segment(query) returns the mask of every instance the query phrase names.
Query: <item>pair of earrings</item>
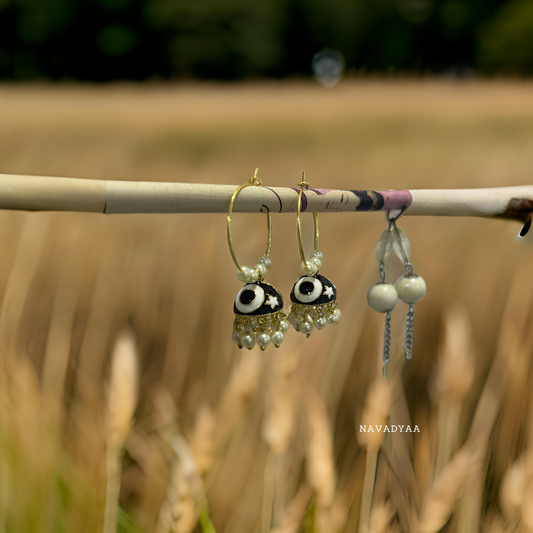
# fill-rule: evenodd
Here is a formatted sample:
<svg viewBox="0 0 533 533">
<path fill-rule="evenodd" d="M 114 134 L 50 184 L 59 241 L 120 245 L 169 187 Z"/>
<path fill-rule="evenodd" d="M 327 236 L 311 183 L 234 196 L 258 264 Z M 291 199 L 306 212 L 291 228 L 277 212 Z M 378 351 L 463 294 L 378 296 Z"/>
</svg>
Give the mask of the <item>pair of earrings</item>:
<svg viewBox="0 0 533 533">
<path fill-rule="evenodd" d="M 254 267 L 241 266 L 237 260 L 234 249 L 231 228 L 231 217 L 235 200 L 243 188 L 250 186 L 262 186 L 256 170 L 255 175 L 246 183 L 238 187 L 231 197 L 227 220 L 227 237 L 230 254 L 237 268 L 237 278 L 245 283 L 236 296 L 234 303 L 235 320 L 233 328 L 232 339 L 239 347 L 251 349 L 257 344 L 264 351 L 269 344 L 280 347 L 290 326 L 309 337 L 313 329 L 322 329 L 328 324 L 336 325 L 342 316 L 336 305 L 336 287 L 330 280 L 318 273 L 321 267 L 323 256 L 319 249 L 318 213 L 314 213 L 314 249 L 309 260 L 305 258 L 301 238 L 301 208 L 303 191 L 309 187 L 304 174 L 300 187 L 297 210 L 297 236 L 301 262 L 302 277 L 296 281 L 290 295 L 292 306 L 288 317 L 283 310 L 284 303 L 281 293 L 264 279 L 272 263 L 270 258 L 271 240 L 271 214 L 267 211 L 267 245 L 265 253 Z"/>
<path fill-rule="evenodd" d="M 410 243 L 404 232 L 398 228 L 396 223 L 405 211 L 405 207 L 396 217 L 392 217 L 387 213 L 388 228 L 381 235 L 376 246 L 376 255 L 379 265 L 379 271 L 380 281 L 372 286 L 368 292 L 367 297 L 368 303 L 373 310 L 385 314 L 385 324 L 383 354 L 383 377 L 387 376 L 387 367 L 390 361 L 390 341 L 391 331 L 390 327 L 391 317 L 390 313 L 396 306 L 398 299 L 409 306 L 405 321 L 404 354 L 407 359 L 411 359 L 414 324 L 415 305 L 423 298 L 426 292 L 426 284 L 422 277 L 415 273 L 410 260 Z M 404 265 L 405 274 L 398 279 L 394 285 L 386 281 L 386 262 L 393 250 Z"/>
</svg>

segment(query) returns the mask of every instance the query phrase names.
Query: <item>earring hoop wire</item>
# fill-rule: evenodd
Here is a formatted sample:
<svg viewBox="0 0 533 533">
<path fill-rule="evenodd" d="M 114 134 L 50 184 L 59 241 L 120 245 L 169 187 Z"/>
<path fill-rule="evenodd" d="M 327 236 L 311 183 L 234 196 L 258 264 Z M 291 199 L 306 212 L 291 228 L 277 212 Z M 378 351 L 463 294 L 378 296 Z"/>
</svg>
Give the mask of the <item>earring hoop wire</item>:
<svg viewBox="0 0 533 533">
<path fill-rule="evenodd" d="M 231 216 L 233 211 L 234 203 L 239 193 L 245 188 L 249 186 L 254 186 L 261 187 L 262 185 L 261 179 L 257 176 L 258 168 L 256 168 L 255 171 L 254 176 L 249 179 L 248 182 L 238 187 L 234 192 L 230 200 L 230 201 L 227 219 L 227 241 L 231 257 L 239 272 L 243 272 L 243 270 L 237 259 L 234 248 L 231 227 Z M 272 231 L 271 226 L 271 217 L 270 212 L 267 212 L 267 247 L 264 256 L 269 257 L 271 246 L 271 235 Z"/>
<path fill-rule="evenodd" d="M 306 264 L 307 260 L 305 258 L 302 242 L 301 221 L 301 211 L 302 197 L 304 189 L 308 189 L 310 184 L 305 181 L 305 171 L 302 171 L 302 181 L 298 185 L 300 188 L 298 200 L 297 211 L 297 237 L 298 245 L 300 256 L 302 263 Z M 319 234 L 318 217 L 318 213 L 313 213 L 314 231 L 314 250 L 317 251 L 319 250 Z"/>
</svg>

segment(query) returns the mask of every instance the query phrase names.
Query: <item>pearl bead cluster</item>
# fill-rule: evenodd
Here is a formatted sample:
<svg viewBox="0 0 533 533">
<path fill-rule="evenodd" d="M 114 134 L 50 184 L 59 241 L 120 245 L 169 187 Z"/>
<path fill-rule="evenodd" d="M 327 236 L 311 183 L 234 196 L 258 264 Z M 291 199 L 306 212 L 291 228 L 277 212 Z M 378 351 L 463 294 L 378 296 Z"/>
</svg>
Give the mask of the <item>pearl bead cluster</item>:
<svg viewBox="0 0 533 533">
<path fill-rule="evenodd" d="M 251 350 L 256 344 L 264 351 L 269 344 L 274 344 L 276 348 L 280 346 L 284 340 L 286 332 L 290 329 L 290 325 L 285 314 L 280 310 L 273 314 L 257 316 L 236 315 L 233 328 L 232 339 L 240 348 L 247 348 Z"/>
<path fill-rule="evenodd" d="M 318 250 L 314 250 L 311 254 L 311 259 L 308 261 L 303 261 L 300 267 L 303 275 L 312 276 L 318 272 L 322 265 L 323 254 Z"/>
<path fill-rule="evenodd" d="M 251 268 L 246 266 L 242 266 L 241 270 L 237 270 L 237 276 L 239 280 L 248 283 L 254 283 L 263 279 L 272 264 L 271 258 L 265 255 L 260 258 L 258 262 L 255 266 Z"/>
<path fill-rule="evenodd" d="M 309 337 L 314 327 L 320 331 L 328 324 L 337 325 L 341 317 L 341 311 L 336 308 L 336 301 L 332 301 L 325 304 L 313 306 L 294 303 L 292 305 L 291 311 L 287 319 L 295 329 Z"/>
</svg>

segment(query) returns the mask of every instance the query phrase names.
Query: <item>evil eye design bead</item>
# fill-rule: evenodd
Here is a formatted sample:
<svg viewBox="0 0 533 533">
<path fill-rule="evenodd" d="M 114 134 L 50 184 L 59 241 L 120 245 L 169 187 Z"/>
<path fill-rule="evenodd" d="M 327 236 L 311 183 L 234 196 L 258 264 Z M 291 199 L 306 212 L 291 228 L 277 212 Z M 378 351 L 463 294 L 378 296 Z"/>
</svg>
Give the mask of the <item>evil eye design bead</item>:
<svg viewBox="0 0 533 533">
<path fill-rule="evenodd" d="M 294 294 L 297 300 L 302 303 L 308 304 L 314 301 L 322 294 L 323 288 L 322 283 L 316 278 L 309 276 L 304 276 L 295 284 L 294 289 Z"/>
<path fill-rule="evenodd" d="M 257 284 L 247 284 L 237 294 L 235 301 L 235 306 L 238 311 L 243 314 L 248 314 L 254 312 L 262 306 L 265 298 L 265 291 Z"/>
<path fill-rule="evenodd" d="M 313 276 L 304 276 L 296 282 L 291 293 L 291 301 L 298 304 L 309 305 L 322 305 L 336 300 L 336 287 L 330 280 L 323 276 L 316 274 Z"/>
<path fill-rule="evenodd" d="M 270 284 L 263 282 L 247 283 L 238 293 L 234 302 L 234 313 L 240 315 L 253 315 L 260 316 L 273 314 L 283 309 L 283 299 L 280 293 Z M 247 325 L 255 327 L 251 322 Z"/>
<path fill-rule="evenodd" d="M 417 274 L 405 274 L 397 280 L 395 286 L 399 299 L 404 303 L 412 305 L 417 303 L 426 295 L 426 284 L 422 277 Z"/>
</svg>

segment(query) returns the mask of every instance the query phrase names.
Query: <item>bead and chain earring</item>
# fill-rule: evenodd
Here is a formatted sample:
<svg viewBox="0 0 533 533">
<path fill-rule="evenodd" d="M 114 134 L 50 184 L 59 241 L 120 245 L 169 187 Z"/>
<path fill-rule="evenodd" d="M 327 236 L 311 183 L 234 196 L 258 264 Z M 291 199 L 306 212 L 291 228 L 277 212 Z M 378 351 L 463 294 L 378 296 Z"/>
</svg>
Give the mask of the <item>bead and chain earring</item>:
<svg viewBox="0 0 533 533">
<path fill-rule="evenodd" d="M 322 263 L 323 255 L 319 250 L 318 214 L 313 212 L 314 230 L 314 249 L 309 260 L 306 260 L 303 249 L 301 235 L 301 210 L 303 190 L 309 188 L 309 184 L 305 180 L 305 174 L 303 171 L 300 186 L 297 210 L 297 238 L 301 262 L 301 271 L 303 275 L 294 285 L 290 296 L 292 304 L 288 319 L 294 328 L 309 337 L 314 327 L 320 330 L 328 324 L 336 325 L 341 317 L 341 313 L 337 306 L 336 298 L 337 294 L 335 285 L 327 278 L 318 274 Z"/>
<path fill-rule="evenodd" d="M 397 256 L 403 261 L 404 269 L 406 273 L 397 280 L 395 287 L 399 299 L 404 303 L 408 305 L 408 310 L 405 321 L 404 354 L 407 359 L 411 359 L 414 327 L 414 319 L 415 311 L 414 304 L 418 303 L 426 295 L 426 285 L 424 279 L 414 272 L 413 266 L 410 262 L 410 243 L 407 237 L 403 231 L 397 227 L 396 222 L 403 212 L 399 213 L 401 214 L 392 220 L 392 244 Z"/>
<path fill-rule="evenodd" d="M 233 245 L 231 229 L 231 217 L 235 200 L 242 189 L 249 186 L 261 186 L 261 181 L 257 176 L 257 168 L 254 175 L 247 183 L 238 187 L 231 197 L 227 219 L 227 238 L 230 254 L 237 268 L 237 278 L 246 283 L 239 291 L 234 302 L 235 319 L 232 336 L 232 340 L 240 347 L 251 349 L 257 344 L 263 351 L 271 343 L 278 347 L 283 343 L 285 333 L 291 328 L 283 311 L 283 299 L 278 290 L 268 283 L 264 282 L 264 278 L 271 265 L 270 253 L 271 243 L 271 215 L 267 211 L 267 228 L 268 234 L 266 251 L 253 268 L 241 266 L 237 260 Z"/>
<path fill-rule="evenodd" d="M 425 281 L 418 275 L 414 273 L 410 260 L 410 243 L 404 232 L 397 227 L 396 223 L 405 210 L 405 208 L 394 219 L 387 213 L 388 228 L 381 235 L 376 246 L 376 255 L 379 265 L 380 282 L 373 285 L 368 292 L 367 297 L 368 303 L 373 310 L 385 314 L 385 323 L 383 353 L 383 376 L 387 377 L 387 366 L 390 361 L 390 351 L 391 333 L 390 324 L 391 318 L 390 313 L 396 306 L 398 299 L 409 305 L 405 323 L 404 354 L 407 359 L 411 359 L 414 322 L 414 309 L 413 305 L 422 299 L 426 291 Z M 394 286 L 386 280 L 386 262 L 393 250 L 404 264 L 405 275 L 399 278 Z"/>
</svg>

